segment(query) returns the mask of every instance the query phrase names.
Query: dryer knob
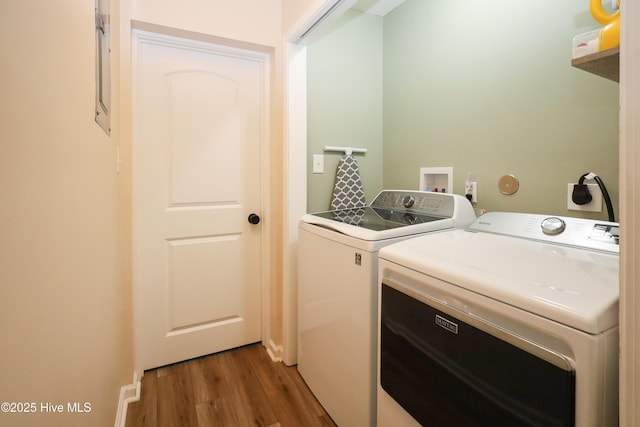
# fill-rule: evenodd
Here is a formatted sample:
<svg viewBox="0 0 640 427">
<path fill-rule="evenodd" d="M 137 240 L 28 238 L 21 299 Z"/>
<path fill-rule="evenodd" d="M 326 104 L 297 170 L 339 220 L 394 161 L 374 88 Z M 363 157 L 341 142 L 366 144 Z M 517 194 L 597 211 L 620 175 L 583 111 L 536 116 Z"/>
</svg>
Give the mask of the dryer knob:
<svg viewBox="0 0 640 427">
<path fill-rule="evenodd" d="M 415 202 L 415 197 L 410 195 L 408 195 L 404 197 L 403 196 L 402 203 L 405 208 L 409 208 L 413 206 Z"/>
<path fill-rule="evenodd" d="M 541 228 L 544 234 L 549 235 L 557 235 L 563 232 L 566 227 L 566 223 L 561 219 L 557 217 L 550 217 L 543 220 L 541 224 Z"/>
</svg>

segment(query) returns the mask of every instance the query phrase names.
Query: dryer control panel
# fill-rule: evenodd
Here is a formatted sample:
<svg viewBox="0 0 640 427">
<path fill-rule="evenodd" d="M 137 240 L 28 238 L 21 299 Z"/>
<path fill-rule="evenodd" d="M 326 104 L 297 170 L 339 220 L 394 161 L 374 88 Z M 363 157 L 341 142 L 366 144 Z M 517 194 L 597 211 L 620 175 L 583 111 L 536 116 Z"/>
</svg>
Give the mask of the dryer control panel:
<svg viewBox="0 0 640 427">
<path fill-rule="evenodd" d="M 469 229 L 473 230 L 524 238 L 594 250 L 604 251 L 619 254 L 619 224 L 610 222 L 578 218 L 520 213 L 490 212 L 481 216 L 470 225 Z"/>
</svg>

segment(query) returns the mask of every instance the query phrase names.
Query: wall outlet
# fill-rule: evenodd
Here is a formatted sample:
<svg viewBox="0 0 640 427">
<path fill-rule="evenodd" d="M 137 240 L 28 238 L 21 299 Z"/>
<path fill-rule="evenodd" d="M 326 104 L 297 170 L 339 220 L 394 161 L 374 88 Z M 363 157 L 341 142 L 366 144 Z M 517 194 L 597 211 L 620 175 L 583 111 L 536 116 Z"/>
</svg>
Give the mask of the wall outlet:
<svg viewBox="0 0 640 427">
<path fill-rule="evenodd" d="M 567 191 L 567 209 L 570 210 L 581 211 L 598 212 L 602 212 L 603 209 L 602 206 L 603 199 L 601 190 L 597 184 L 587 184 L 588 189 L 592 197 L 592 199 L 590 203 L 583 205 L 579 205 L 575 204 L 572 200 L 572 196 L 574 185 L 577 183 L 569 183 Z"/>
<path fill-rule="evenodd" d="M 470 194 L 472 196 L 471 201 L 473 203 L 477 203 L 477 182 L 473 181 L 475 182 L 471 182 L 465 183 L 465 196 Z"/>
<path fill-rule="evenodd" d="M 316 174 L 320 174 L 324 173 L 324 155 L 320 154 L 314 154 L 313 157 L 313 173 Z"/>
</svg>

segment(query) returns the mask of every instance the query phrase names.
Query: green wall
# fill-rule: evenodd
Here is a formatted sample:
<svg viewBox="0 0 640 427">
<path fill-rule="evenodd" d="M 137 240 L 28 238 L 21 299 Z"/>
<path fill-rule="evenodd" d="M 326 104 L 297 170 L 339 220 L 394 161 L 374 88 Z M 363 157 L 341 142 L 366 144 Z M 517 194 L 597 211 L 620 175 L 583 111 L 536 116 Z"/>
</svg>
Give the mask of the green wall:
<svg viewBox="0 0 640 427">
<path fill-rule="evenodd" d="M 335 173 L 341 153 L 324 152 L 324 146 L 347 146 L 368 149 L 367 154 L 355 154 L 358 164 L 367 203 L 371 201 L 382 187 L 382 143 L 383 137 L 382 68 L 383 62 L 382 18 L 349 10 L 333 27 L 329 33 L 307 47 L 308 151 L 307 209 L 311 212 L 328 210 L 335 180 Z M 312 154 L 324 154 L 324 174 L 312 174 Z"/>
<path fill-rule="evenodd" d="M 520 211 L 575 216 L 581 213 L 566 210 L 567 183 L 576 181 L 583 172 L 594 171 L 603 179 L 617 207 L 618 187 L 618 84 L 570 67 L 572 36 L 596 27 L 585 0 L 548 1 L 520 1 L 472 0 L 438 1 L 410 0 L 385 17 L 384 24 L 384 187 L 417 188 L 419 168 L 425 166 L 454 166 L 454 192 L 462 193 L 467 172 L 471 171 L 478 183 L 478 207 L 488 210 Z M 513 174 L 520 180 L 520 188 L 514 195 L 506 196 L 499 192 L 497 182 L 504 174 Z M 595 216 L 606 219 L 606 212 Z"/>
<path fill-rule="evenodd" d="M 598 27 L 590 14 L 587 0 L 534 0 L 511 2 L 492 0 L 450 0 L 446 1 L 408 0 L 382 19 L 383 83 L 376 89 L 372 76 L 380 72 L 373 66 L 363 73 L 363 64 L 375 49 L 379 38 L 371 36 L 371 29 L 342 24 L 308 49 L 309 156 L 318 152 L 319 145 L 341 145 L 318 140 L 324 131 L 348 136 L 347 128 L 369 129 L 372 141 L 379 130 L 383 136 L 382 182 L 371 180 L 365 187 L 374 194 L 382 188 L 418 189 L 420 167 L 450 166 L 454 168 L 454 192 L 462 194 L 466 175 L 470 171 L 478 184 L 478 209 L 501 210 L 606 218 L 606 210 L 595 215 L 566 210 L 567 183 L 576 181 L 583 172 L 594 171 L 604 180 L 618 212 L 618 84 L 570 66 L 572 36 Z M 309 159 L 309 210 L 323 210 L 328 203 L 335 168 L 327 160 L 323 183 L 312 173 Z M 520 181 L 519 191 L 510 197 L 500 193 L 497 186 L 498 179 L 505 174 L 514 174 Z M 364 114 L 371 106 L 371 97 L 383 93 L 383 121 L 378 121 L 376 113 Z M 354 75 L 348 75 L 332 63 L 334 58 L 360 64 L 350 68 Z M 330 95 L 331 101 L 318 108 L 318 94 Z M 369 153 L 359 160 L 362 168 L 374 158 Z M 364 79 L 371 90 L 356 93 L 355 87 L 365 86 Z M 341 114 L 343 109 L 363 113 L 355 116 Z M 340 87 L 326 78 L 334 72 Z M 327 42 L 322 56 L 315 48 Z M 380 18 L 359 14 L 359 20 Z M 349 26 L 349 39 L 342 38 Z M 369 120 L 369 127 L 357 120 Z M 361 46 L 349 41 L 360 40 Z"/>
</svg>

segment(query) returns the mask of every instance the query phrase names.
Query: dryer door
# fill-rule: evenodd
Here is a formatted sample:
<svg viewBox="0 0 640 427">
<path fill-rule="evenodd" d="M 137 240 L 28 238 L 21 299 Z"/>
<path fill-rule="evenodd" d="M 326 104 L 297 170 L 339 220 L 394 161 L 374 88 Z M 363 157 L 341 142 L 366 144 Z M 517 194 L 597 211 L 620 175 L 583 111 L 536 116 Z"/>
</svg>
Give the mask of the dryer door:
<svg viewBox="0 0 640 427">
<path fill-rule="evenodd" d="M 575 372 L 570 362 L 563 356 L 516 336 L 510 336 L 495 326 L 444 305 L 421 294 L 403 291 L 403 286 L 385 279 L 382 285 L 381 308 L 381 340 L 380 381 L 382 388 L 422 425 L 445 426 L 575 426 Z"/>
</svg>

